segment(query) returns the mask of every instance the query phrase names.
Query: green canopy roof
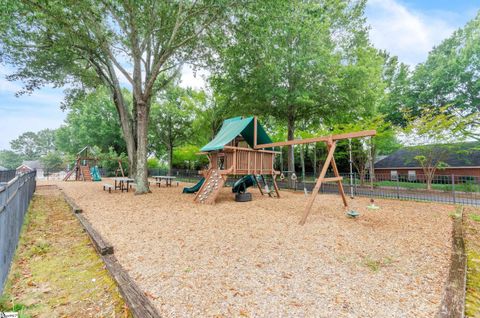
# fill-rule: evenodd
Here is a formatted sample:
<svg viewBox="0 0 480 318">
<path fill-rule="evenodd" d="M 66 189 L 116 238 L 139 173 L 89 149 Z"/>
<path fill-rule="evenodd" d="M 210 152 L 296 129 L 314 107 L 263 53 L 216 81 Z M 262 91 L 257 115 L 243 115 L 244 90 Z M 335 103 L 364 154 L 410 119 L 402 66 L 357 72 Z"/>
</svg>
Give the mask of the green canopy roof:
<svg viewBox="0 0 480 318">
<path fill-rule="evenodd" d="M 199 150 L 202 151 L 209 151 L 220 150 L 224 148 L 224 146 L 234 139 L 239 135 L 241 135 L 252 149 L 254 145 L 254 117 L 243 118 L 241 117 L 233 117 L 235 118 L 226 119 L 223 123 L 221 128 L 213 140 Z M 272 142 L 262 126 L 257 121 L 257 144 L 263 144 Z"/>
</svg>

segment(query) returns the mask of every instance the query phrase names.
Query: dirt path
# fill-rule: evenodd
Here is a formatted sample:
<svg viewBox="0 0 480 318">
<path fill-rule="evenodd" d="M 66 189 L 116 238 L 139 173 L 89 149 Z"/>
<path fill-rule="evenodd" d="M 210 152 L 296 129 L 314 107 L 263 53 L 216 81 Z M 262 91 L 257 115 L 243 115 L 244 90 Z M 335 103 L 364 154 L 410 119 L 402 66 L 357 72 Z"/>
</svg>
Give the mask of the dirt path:
<svg viewBox="0 0 480 318">
<path fill-rule="evenodd" d="M 104 268 L 104 264 L 95 251 L 87 235 L 70 211 L 59 191 L 54 189 L 43 189 L 39 187 L 36 192 L 27 214 L 26 226 L 23 230 L 12 268 L 11 269 L 3 297 L 0 301 L 0 310 L 11 311 L 19 311 L 22 317 L 129 317 L 115 283 Z"/>
</svg>

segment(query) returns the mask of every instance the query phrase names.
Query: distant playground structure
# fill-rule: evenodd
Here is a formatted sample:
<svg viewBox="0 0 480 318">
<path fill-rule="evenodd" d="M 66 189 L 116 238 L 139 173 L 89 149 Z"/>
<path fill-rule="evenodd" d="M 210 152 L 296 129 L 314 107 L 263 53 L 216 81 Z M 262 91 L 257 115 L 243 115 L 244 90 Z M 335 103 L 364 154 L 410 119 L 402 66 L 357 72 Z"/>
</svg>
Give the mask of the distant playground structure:
<svg viewBox="0 0 480 318">
<path fill-rule="evenodd" d="M 274 170 L 275 156 L 278 152 L 274 151 L 274 147 L 279 147 L 320 142 L 325 142 L 328 150 L 327 156 L 313 190 L 308 199 L 304 214 L 300 222 L 302 226 L 305 222 L 323 182 L 336 182 L 345 208 L 348 206 L 342 183 L 342 178 L 339 173 L 334 157 L 337 140 L 376 136 L 376 130 L 370 130 L 304 139 L 279 142 L 273 142 L 259 122 L 256 117 L 234 117 L 224 121 L 220 130 L 214 138 L 206 145 L 202 147 L 199 154 L 208 156 L 209 162 L 208 170 L 200 172 L 205 176 L 193 187 L 184 189 L 184 193 L 196 193 L 194 201 L 198 203 L 214 204 L 220 192 L 229 176 L 244 176 L 233 185 L 232 192 L 237 193 L 244 191 L 248 186 L 257 185 L 262 195 L 266 194 L 280 198 L 276 178 L 282 172 Z M 327 169 L 332 166 L 334 177 L 326 178 Z M 265 176 L 271 176 L 273 190 L 269 189 Z M 265 184 L 264 190 L 260 185 L 260 180 Z"/>
<path fill-rule="evenodd" d="M 74 166 L 66 175 L 62 181 L 68 181 L 74 177 L 74 181 L 101 181 L 100 171 L 99 171 L 97 163 L 98 162 L 98 158 L 91 155 L 91 151 L 89 152 L 90 147 L 86 146 L 81 150 L 77 153 L 75 161 Z M 125 177 L 124 171 L 122 165 L 121 160 L 117 160 L 118 162 L 118 167 L 116 171 L 115 170 L 116 175 L 120 173 L 122 177 Z"/>
</svg>

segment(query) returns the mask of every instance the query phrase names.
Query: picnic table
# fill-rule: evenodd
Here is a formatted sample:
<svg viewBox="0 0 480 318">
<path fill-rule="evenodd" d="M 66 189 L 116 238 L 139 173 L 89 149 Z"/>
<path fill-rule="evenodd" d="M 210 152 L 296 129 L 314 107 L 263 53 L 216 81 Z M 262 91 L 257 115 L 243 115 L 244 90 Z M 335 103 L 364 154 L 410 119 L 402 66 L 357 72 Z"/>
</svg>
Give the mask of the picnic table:
<svg viewBox="0 0 480 318">
<path fill-rule="evenodd" d="M 165 180 L 166 187 L 171 187 L 172 181 L 173 180 L 177 178 L 174 176 L 151 176 L 156 180 L 156 184 L 160 187 L 162 180 Z"/>
<path fill-rule="evenodd" d="M 129 188 L 129 184 L 134 182 L 134 179 L 129 178 L 125 177 L 116 177 L 112 179 L 115 181 L 114 189 L 116 190 L 117 189 L 121 190 L 121 192 L 126 191 L 128 192 Z"/>
</svg>

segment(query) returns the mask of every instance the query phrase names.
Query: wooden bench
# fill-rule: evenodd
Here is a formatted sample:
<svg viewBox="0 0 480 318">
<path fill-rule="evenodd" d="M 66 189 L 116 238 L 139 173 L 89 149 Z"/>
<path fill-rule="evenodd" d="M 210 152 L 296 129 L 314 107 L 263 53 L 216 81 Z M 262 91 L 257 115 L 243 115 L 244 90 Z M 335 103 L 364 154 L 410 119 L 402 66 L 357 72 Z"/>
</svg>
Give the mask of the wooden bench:
<svg viewBox="0 0 480 318">
<path fill-rule="evenodd" d="M 103 185 L 103 189 L 105 192 L 108 188 L 108 192 L 111 193 L 111 191 L 114 186 L 110 184 L 106 184 L 108 183 L 104 184 Z"/>
</svg>

